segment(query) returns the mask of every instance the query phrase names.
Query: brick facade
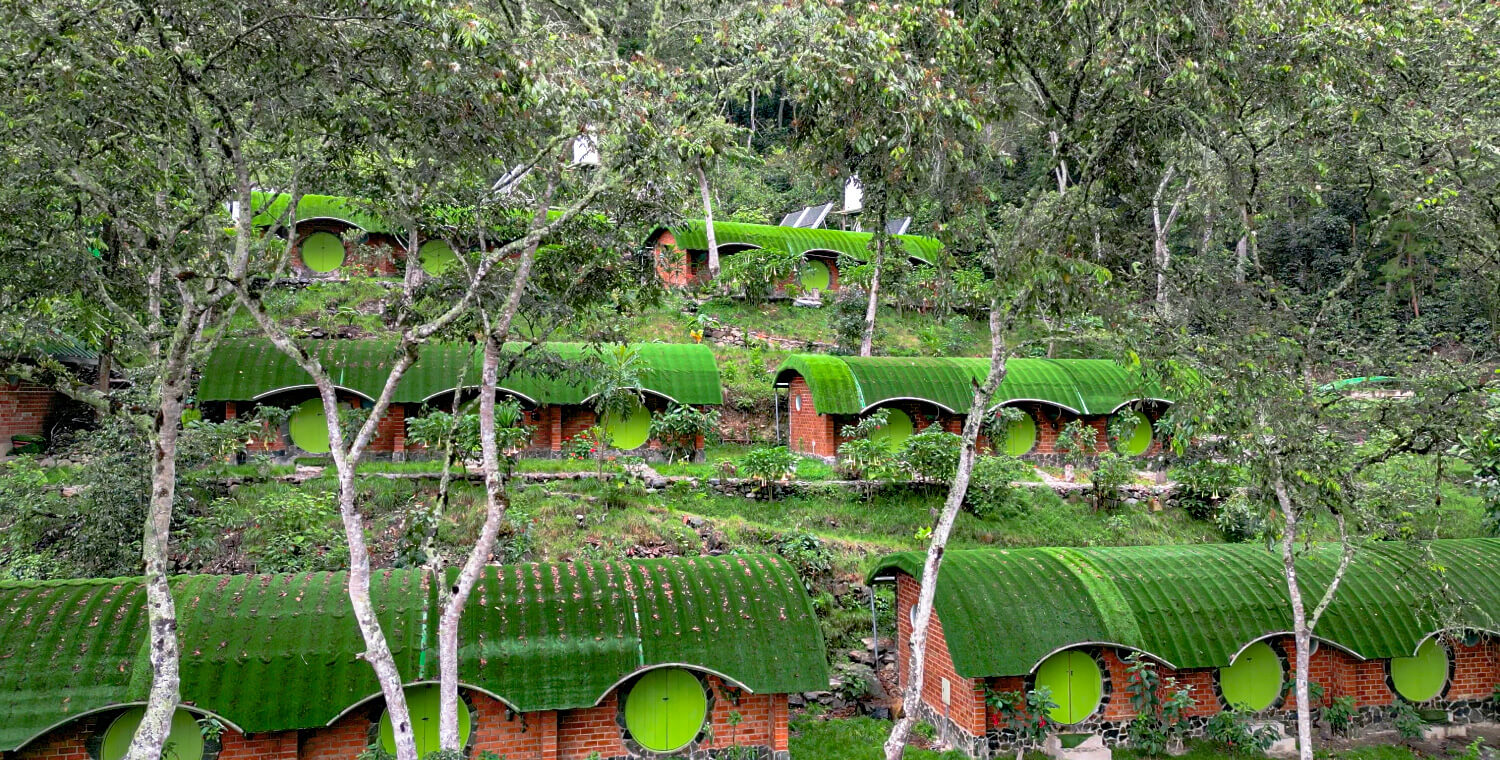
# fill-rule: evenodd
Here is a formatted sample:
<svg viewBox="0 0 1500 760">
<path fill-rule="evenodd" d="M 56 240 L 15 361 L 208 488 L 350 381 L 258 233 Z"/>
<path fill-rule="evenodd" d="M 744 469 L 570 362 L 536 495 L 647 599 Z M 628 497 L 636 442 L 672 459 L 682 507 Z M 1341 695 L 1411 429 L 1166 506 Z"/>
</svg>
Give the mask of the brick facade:
<svg viewBox="0 0 1500 760">
<path fill-rule="evenodd" d="M 677 247 L 674 235 L 669 231 L 663 230 L 652 243 L 652 253 L 657 275 L 668 287 L 685 288 L 708 282 L 707 251 L 690 250 Z M 806 257 L 822 261 L 829 269 L 829 285 L 823 292 L 836 292 L 840 286 L 840 275 L 836 255 L 825 255 L 809 252 Z M 720 260 L 737 252 L 754 248 L 743 244 L 721 244 L 719 248 Z M 777 287 L 777 291 L 785 291 L 787 286 L 799 280 L 797 275 Z"/>
<path fill-rule="evenodd" d="M 24 381 L 12 383 L 0 383 L 0 455 L 10 453 L 12 436 L 27 434 L 45 434 L 52 416 L 58 405 L 59 394 L 44 386 Z"/>
<path fill-rule="evenodd" d="M 297 224 L 297 241 L 289 248 L 289 259 L 292 270 L 302 277 L 334 279 L 363 276 L 395 276 L 400 270 L 398 263 L 405 260 L 405 245 L 393 236 L 382 233 L 368 233 L 352 240 L 345 234 L 354 227 L 335 220 L 320 219 L 301 222 Z M 300 242 L 317 232 L 327 232 L 345 239 L 345 256 L 343 264 L 330 272 L 316 272 L 306 267 L 301 257 Z"/>
<path fill-rule="evenodd" d="M 1010 676 L 986 679 L 965 679 L 956 673 L 946 646 L 941 620 L 934 616 L 929 634 L 921 718 L 935 725 L 945 741 L 973 756 L 988 757 L 1015 751 L 1015 735 L 1001 724 L 1001 714 L 985 705 L 986 691 L 1029 691 L 1034 685 L 1030 676 Z M 1399 700 L 1389 680 L 1389 660 L 1362 660 L 1331 645 L 1320 644 L 1309 661 L 1310 680 L 1323 686 L 1324 698 L 1314 709 L 1330 706 L 1335 698 L 1354 696 L 1357 726 L 1389 726 L 1393 704 Z M 1490 722 L 1500 719 L 1500 708 L 1494 695 L 1500 684 L 1500 638 L 1482 635 L 1475 641 L 1449 641 L 1450 679 L 1440 695 L 1422 706 L 1448 709 L 1457 723 Z M 1070 731 L 1101 734 L 1107 744 L 1128 743 L 1129 722 L 1135 717 L 1126 688 L 1129 651 L 1107 646 L 1084 647 L 1102 667 L 1104 686 L 1101 708 Z M 1187 713 L 1190 733 L 1200 733 L 1212 715 L 1229 708 L 1219 690 L 1217 668 L 1174 670 L 1157 665 L 1162 679 L 1175 678 L 1178 685 L 1189 689 L 1195 703 Z M 919 582 L 903 573 L 896 575 L 896 612 L 899 680 L 904 684 L 908 676 L 911 630 L 910 615 L 919 594 Z M 1282 636 L 1266 640 L 1283 660 L 1287 684 L 1295 677 L 1292 637 Z M 1295 716 L 1292 700 L 1285 696 L 1258 715 L 1293 726 Z M 942 681 L 948 681 L 949 701 L 942 700 Z"/>
<path fill-rule="evenodd" d="M 609 693 L 598 706 L 582 709 L 514 714 L 502 703 L 482 693 L 464 691 L 470 709 L 472 729 L 465 757 L 488 751 L 510 760 L 585 760 L 595 754 L 608 760 L 646 756 L 633 743 L 624 724 L 621 702 L 628 693 L 628 685 Z M 737 746 L 751 750 L 745 757 L 760 760 L 786 760 L 789 756 L 787 699 L 785 694 L 747 694 L 728 686 L 715 676 L 705 675 L 710 710 L 703 731 L 691 745 L 669 755 L 651 754 L 655 757 L 701 757 Z M 328 727 L 246 735 L 229 728 L 222 734 L 217 760 L 353 760 L 375 740 L 375 728 L 383 710 L 383 700 L 376 699 L 351 710 Z M 6 760 L 98 760 L 90 753 L 116 713 L 100 713 L 60 727 L 35 740 L 16 753 L 6 753 Z M 733 713 L 738 713 L 738 723 L 731 726 Z"/>
</svg>

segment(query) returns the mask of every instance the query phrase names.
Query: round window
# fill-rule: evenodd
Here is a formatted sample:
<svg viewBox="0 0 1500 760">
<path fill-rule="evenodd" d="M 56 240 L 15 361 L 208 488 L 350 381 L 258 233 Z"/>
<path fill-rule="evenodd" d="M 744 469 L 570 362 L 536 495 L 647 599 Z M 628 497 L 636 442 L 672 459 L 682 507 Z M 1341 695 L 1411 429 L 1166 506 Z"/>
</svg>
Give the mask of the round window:
<svg viewBox="0 0 1500 760">
<path fill-rule="evenodd" d="M 202 760 L 205 740 L 193 714 L 179 708 L 172 717 L 170 730 L 163 753 L 163 760 Z M 145 707 L 134 707 L 119 715 L 107 728 L 101 745 L 100 760 L 122 760 L 126 755 L 130 745 L 145 713 Z"/>
<path fill-rule="evenodd" d="M 1423 642 L 1414 656 L 1390 659 L 1389 670 L 1392 684 L 1399 695 L 1412 702 L 1424 702 L 1438 696 L 1446 685 L 1449 667 L 1449 654 L 1446 648 L 1433 637 Z"/>
<path fill-rule="evenodd" d="M 440 749 L 440 690 L 437 685 L 430 684 L 405 688 L 405 696 L 412 725 L 418 756 L 423 757 Z M 378 729 L 378 734 L 381 747 L 393 756 L 396 752 L 394 732 L 389 712 L 385 709 L 381 716 Z M 471 729 L 471 717 L 467 705 L 460 699 L 457 712 L 460 747 L 467 744 Z"/>
<path fill-rule="evenodd" d="M 870 435 L 870 439 L 884 444 L 887 449 L 894 451 L 899 448 L 902 443 L 914 433 L 914 426 L 910 417 L 902 409 L 888 408 L 888 421 L 885 426 L 876 430 Z"/>
<path fill-rule="evenodd" d="M 605 413 L 602 424 L 610 436 L 610 447 L 621 450 L 630 450 L 638 448 L 648 442 L 651 419 L 650 412 L 638 400 L 632 402 L 631 410 L 623 414 L 614 411 Z"/>
<path fill-rule="evenodd" d="M 301 242 L 299 248 L 303 265 L 313 272 L 324 273 L 332 271 L 340 267 L 345 262 L 346 250 L 342 240 L 333 233 L 320 231 L 307 235 Z"/>
<path fill-rule="evenodd" d="M 450 246 L 442 240 L 428 240 L 419 247 L 419 255 L 422 268 L 428 274 L 434 276 L 440 276 L 457 261 L 456 255 Z"/>
<path fill-rule="evenodd" d="M 1037 440 L 1037 427 L 1035 421 L 1029 413 L 1022 417 L 1007 424 L 1004 451 L 1011 456 L 1021 456 L 1027 454 L 1035 447 Z"/>
<path fill-rule="evenodd" d="M 1264 641 L 1252 644 L 1243 651 L 1231 666 L 1219 669 L 1219 686 L 1225 701 L 1232 709 L 1256 712 L 1269 708 L 1280 695 L 1284 681 L 1283 663 L 1274 650 Z"/>
<path fill-rule="evenodd" d="M 1117 451 L 1128 456 L 1138 456 L 1144 454 L 1150 448 L 1153 438 L 1152 424 L 1149 418 L 1139 411 L 1126 411 L 1120 413 L 1126 426 L 1125 431 L 1115 445 Z"/>
<path fill-rule="evenodd" d="M 707 718 L 707 700 L 703 686 L 691 672 L 678 668 L 653 670 L 642 676 L 631 689 L 626 699 L 625 708 L 626 727 L 637 744 L 652 752 L 670 752 L 686 746 L 698 735 Z"/>
<path fill-rule="evenodd" d="M 1036 672 L 1036 688 L 1047 686 L 1057 707 L 1049 711 L 1048 716 L 1060 724 L 1076 724 L 1086 719 L 1099 708 L 1103 697 L 1103 677 L 1097 663 L 1089 653 L 1078 650 L 1067 650 L 1053 655 L 1041 663 Z"/>
<path fill-rule="evenodd" d="M 799 273 L 799 280 L 802 287 L 808 290 L 826 291 L 831 285 L 831 272 L 827 262 L 820 259 L 806 259 L 803 263 Z"/>
<path fill-rule="evenodd" d="M 305 401 L 296 407 L 288 422 L 289 435 L 293 444 L 304 451 L 311 453 L 327 453 L 331 449 L 328 429 L 322 400 L 316 398 Z"/>
</svg>

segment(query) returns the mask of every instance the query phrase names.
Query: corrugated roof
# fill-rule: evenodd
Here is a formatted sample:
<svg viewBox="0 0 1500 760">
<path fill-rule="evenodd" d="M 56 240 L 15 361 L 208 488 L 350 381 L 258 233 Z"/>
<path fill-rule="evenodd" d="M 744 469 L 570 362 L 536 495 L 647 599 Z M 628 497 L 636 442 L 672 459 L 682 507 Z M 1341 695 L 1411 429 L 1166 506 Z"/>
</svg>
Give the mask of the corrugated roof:
<svg viewBox="0 0 1500 760">
<path fill-rule="evenodd" d="M 747 245 L 762 248 L 778 248 L 801 254 L 811 251 L 827 251 L 846 254 L 860 261 L 870 258 L 869 244 L 873 237 L 872 233 L 825 229 L 794 228 L 774 225 L 716 221 L 714 226 L 717 245 Z M 896 235 L 892 237 L 909 256 L 930 263 L 937 260 L 942 250 L 942 243 L 933 238 L 915 235 Z M 706 224 L 701 220 L 685 220 L 670 229 L 678 247 L 690 250 L 703 250 L 707 248 Z"/>
<path fill-rule="evenodd" d="M 339 220 L 356 226 L 367 232 L 387 233 L 392 231 L 382 218 L 371 212 L 357 200 L 329 195 L 305 194 L 299 198 L 295 218 L 297 223 L 319 219 Z M 291 195 L 286 193 L 258 191 L 252 191 L 252 210 L 256 212 L 252 219 L 252 226 L 267 227 L 277 223 L 286 223 L 285 214 L 291 203 Z"/>
<path fill-rule="evenodd" d="M 527 710 L 576 708 L 595 704 L 618 681 L 643 668 L 674 663 L 718 672 L 756 692 L 775 693 L 825 688 L 828 676 L 819 626 L 799 579 L 783 560 L 763 555 L 592 563 L 531 564 L 490 569 L 477 588 L 461 624 L 461 680 Z M 182 694 L 184 703 L 219 716 L 249 733 L 325 726 L 350 707 L 380 692 L 371 668 L 357 656 L 365 649 L 347 598 L 345 572 L 292 575 L 184 576 L 172 579 L 182 643 Z M 16 750 L 54 726 L 115 705 L 144 702 L 149 685 L 145 601 L 139 578 L 78 581 L 0 583 L 0 750 Z M 421 570 L 378 571 L 372 581 L 373 601 L 402 675 L 409 683 L 436 679 L 436 595 Z"/>
<path fill-rule="evenodd" d="M 524 565 L 489 572 L 477 588 L 463 624 L 460 671 L 462 681 L 500 696 L 524 711 L 573 708 L 595 704 L 620 679 L 645 667 L 680 662 L 719 673 L 757 693 L 779 693 L 824 688 L 827 676 L 819 625 L 797 575 L 779 557 L 734 556 Z"/>
<path fill-rule="evenodd" d="M 1055 650 L 1084 643 L 1109 643 L 1143 651 L 1180 668 L 1222 667 L 1254 639 L 1291 630 L 1291 615 L 1277 553 L 1251 544 L 1058 549 L 962 550 L 945 554 L 935 604 L 959 676 L 986 677 L 1024 674 Z M 1447 624 L 1495 631 L 1500 609 L 1500 539 L 1437 540 L 1423 544 L 1375 543 L 1360 549 L 1315 635 L 1366 660 L 1412 655 L 1425 637 Z M 1338 546 L 1321 546 L 1299 559 L 1299 576 L 1308 599 L 1317 599 L 1338 564 Z M 883 558 L 869 576 L 896 571 L 920 576 L 924 555 L 908 551 Z"/>
<path fill-rule="evenodd" d="M 960 413 L 968 413 L 976 384 L 982 383 L 989 370 L 989 359 L 946 357 L 838 357 L 799 353 L 788 358 L 777 370 L 778 381 L 786 381 L 792 372 L 806 378 L 819 414 L 857 414 L 875 405 L 895 399 L 923 399 Z M 1108 359 L 1008 359 L 1006 376 L 991 403 L 995 406 L 1022 400 L 1043 401 L 1083 415 L 1107 414 L 1134 400 L 1161 397 L 1161 391 L 1137 374 Z"/>
<path fill-rule="evenodd" d="M 197 397 L 201 401 L 249 401 L 280 389 L 311 385 L 311 378 L 297 364 L 265 339 L 233 339 L 220 342 L 204 367 Z M 685 404 L 722 404 L 722 390 L 713 352 L 706 346 L 696 344 L 634 343 L 644 367 L 641 377 L 644 389 Z M 500 386 L 541 404 L 579 404 L 591 395 L 589 368 L 600 360 L 601 346 L 578 343 L 545 343 L 532 349 L 527 361 L 532 370 L 503 378 Z M 306 342 L 339 386 L 371 399 L 378 397 L 394 360 L 397 343 L 393 340 L 322 340 Z M 466 365 L 465 386 L 477 386 L 481 369 L 481 350 L 464 344 L 429 344 L 398 386 L 392 401 L 399 403 L 420 403 L 452 390 Z M 510 351 L 528 350 L 525 343 L 509 344 Z"/>
</svg>

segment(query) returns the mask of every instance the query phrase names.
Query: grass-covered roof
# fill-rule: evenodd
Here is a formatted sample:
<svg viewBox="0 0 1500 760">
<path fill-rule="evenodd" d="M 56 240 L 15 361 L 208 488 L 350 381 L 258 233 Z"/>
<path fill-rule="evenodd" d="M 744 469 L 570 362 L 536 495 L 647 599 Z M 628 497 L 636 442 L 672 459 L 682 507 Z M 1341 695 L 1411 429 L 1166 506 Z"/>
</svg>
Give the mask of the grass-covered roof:
<svg viewBox="0 0 1500 760">
<path fill-rule="evenodd" d="M 979 358 L 919 357 L 854 357 L 799 354 L 790 357 L 775 371 L 779 383 L 799 374 L 808 383 L 816 411 L 823 414 L 858 414 L 878 404 L 897 399 L 921 399 L 962 414 L 969 411 L 975 384 L 984 382 L 990 360 Z M 1024 400 L 1045 402 L 1084 415 L 1107 414 L 1132 401 L 1161 398 L 1161 392 L 1140 375 L 1111 360 L 1014 358 L 1007 361 L 1007 374 L 991 403 L 996 406 Z"/>
<path fill-rule="evenodd" d="M 1246 645 L 1264 636 L 1291 631 L 1291 614 L 1277 552 L 1253 545 L 1176 546 L 965 550 L 947 552 L 941 569 L 935 606 L 958 674 L 968 678 L 1026 674 L 1054 650 L 1086 643 L 1108 643 L 1143 651 L 1178 668 L 1223 667 Z M 1447 627 L 1500 630 L 1500 539 L 1437 540 L 1423 544 L 1375 543 L 1361 548 L 1314 635 L 1363 659 L 1412 656 L 1426 636 Z M 1303 591 L 1315 600 L 1331 577 L 1340 555 L 1337 546 L 1323 546 L 1304 554 L 1298 565 Z M 882 558 L 869 577 L 897 571 L 920 577 L 924 555 L 909 551 Z"/>
<path fill-rule="evenodd" d="M 197 397 L 201 401 L 252 401 L 282 389 L 311 386 L 311 377 L 266 339 L 231 339 L 218 344 L 204 368 Z M 520 365 L 526 368 L 501 379 L 500 386 L 537 404 L 580 404 L 594 394 L 593 368 L 598 368 L 610 346 L 556 342 L 535 345 L 517 343 L 507 346 L 511 352 L 526 351 Z M 633 343 L 643 367 L 641 378 L 645 390 L 685 404 L 722 404 L 722 390 L 715 358 L 709 347 L 697 344 Z M 428 344 L 398 385 L 393 402 L 422 404 L 457 387 L 461 373 L 466 389 L 479 384 L 482 349 L 466 344 Z M 397 343 L 392 340 L 314 340 L 306 343 L 340 387 L 371 399 L 378 397 L 394 360 Z"/>
<path fill-rule="evenodd" d="M 720 673 L 755 692 L 774 693 L 825 688 L 827 675 L 820 630 L 807 596 L 793 570 L 776 556 L 728 556 L 591 563 L 532 564 L 491 569 L 478 587 L 461 624 L 461 680 L 525 710 L 578 708 L 593 705 L 618 681 L 645 668 L 674 662 Z M 214 714 L 246 732 L 293 730 L 326 725 L 352 706 L 379 693 L 346 594 L 344 573 L 312 573 L 295 575 L 183 576 L 172 580 L 182 643 L 182 697 L 184 704 Z M 0 584 L 0 751 L 14 751 L 57 725 L 116 705 L 144 702 L 149 686 L 145 601 L 139 578 Z M 378 572 L 373 580 L 374 602 L 405 681 L 435 681 L 437 670 L 435 593 L 420 570 Z"/>
<path fill-rule="evenodd" d="M 254 191 L 252 195 L 252 210 L 256 213 L 252 218 L 252 226 L 267 227 L 279 222 L 294 221 L 298 223 L 313 220 L 335 220 L 351 224 L 367 232 L 388 233 L 394 231 L 386 222 L 356 200 L 338 196 L 310 194 L 302 195 L 299 199 L 294 219 L 288 219 L 286 213 L 291 203 L 291 194 L 285 193 Z"/>
<path fill-rule="evenodd" d="M 716 221 L 714 226 L 716 241 L 719 246 L 738 245 L 783 249 L 800 254 L 816 251 L 825 251 L 845 254 L 859 260 L 867 260 L 873 256 L 870 246 L 872 233 L 825 229 L 810 229 L 761 224 Z M 685 220 L 670 228 L 677 247 L 689 250 L 707 250 L 706 224 L 701 220 Z M 915 235 L 896 235 L 892 237 L 909 256 L 930 263 L 936 261 L 942 249 L 942 243 L 933 238 Z"/>
</svg>

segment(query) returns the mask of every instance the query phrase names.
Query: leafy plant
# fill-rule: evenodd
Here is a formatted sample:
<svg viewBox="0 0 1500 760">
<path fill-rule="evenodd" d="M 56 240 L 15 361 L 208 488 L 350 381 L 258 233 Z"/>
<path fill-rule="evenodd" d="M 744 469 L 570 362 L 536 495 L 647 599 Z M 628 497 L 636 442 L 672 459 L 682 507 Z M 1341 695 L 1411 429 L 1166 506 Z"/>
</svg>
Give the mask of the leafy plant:
<svg viewBox="0 0 1500 760">
<path fill-rule="evenodd" d="M 580 461 L 588 461 L 593 459 L 600 448 L 600 442 L 593 436 L 594 428 L 587 428 L 567 440 L 562 449 L 565 459 Z"/>
<path fill-rule="evenodd" d="M 872 692 L 872 685 L 875 681 L 875 675 L 869 666 L 859 663 L 845 661 L 837 664 L 833 667 L 834 676 L 838 683 L 835 693 L 844 701 L 852 703 L 864 698 Z"/>
<path fill-rule="evenodd" d="M 1059 432 L 1054 449 L 1063 454 L 1064 463 L 1079 467 L 1087 464 L 1095 454 L 1097 438 L 1094 430 L 1080 420 L 1076 419 L 1066 424 Z"/>
<path fill-rule="evenodd" d="M 985 419 L 980 430 L 987 440 L 991 451 L 997 453 L 1002 453 L 1005 449 L 1005 442 L 1009 435 L 1009 429 L 1011 425 L 1026 418 L 1027 413 L 1020 408 L 1013 406 L 1007 406 L 996 409 L 994 413 Z"/>
<path fill-rule="evenodd" d="M 1334 733 L 1345 736 L 1352 727 L 1356 709 L 1354 696 L 1346 696 L 1335 697 L 1329 706 L 1324 709 L 1323 716 Z"/>
<path fill-rule="evenodd" d="M 1135 476 L 1135 468 L 1129 459 L 1114 452 L 1105 452 L 1098 457 L 1097 465 L 1092 475 L 1093 495 L 1096 509 L 1102 510 L 1119 505 L 1121 498 L 1121 487 L 1133 481 Z"/>
<path fill-rule="evenodd" d="M 1175 501 L 1189 516 L 1199 520 L 1212 520 L 1216 515 L 1216 506 L 1245 481 L 1242 468 L 1230 462 L 1223 462 L 1210 459 L 1202 459 L 1177 468 L 1173 475 Z"/>
<path fill-rule="evenodd" d="M 1059 706 L 1052 698 L 1050 687 L 1044 685 L 1028 692 L 1015 691 L 999 692 L 986 688 L 986 701 L 995 714 L 994 723 L 996 727 L 1011 730 L 1016 736 L 1018 742 L 1039 744 L 1045 740 L 1054 725 L 1048 715 Z"/>
<path fill-rule="evenodd" d="M 909 437 L 902 444 L 898 458 L 918 479 L 934 483 L 944 483 L 951 482 L 957 470 L 962 438 L 955 434 L 946 432 L 934 423 L 920 433 Z"/>
<path fill-rule="evenodd" d="M 1393 714 L 1393 726 L 1402 739 L 1413 740 L 1421 738 L 1425 724 L 1416 708 L 1410 703 L 1402 699 L 1397 699 L 1392 706 Z"/>
<path fill-rule="evenodd" d="M 809 589 L 818 581 L 828 576 L 832 569 L 834 561 L 833 554 L 819 537 L 810 533 L 799 533 L 782 537 L 776 544 L 777 553 L 790 562 Z"/>
<path fill-rule="evenodd" d="M 302 489 L 278 489 L 268 493 L 255 503 L 250 526 L 244 532 L 245 553 L 254 561 L 258 572 L 296 572 L 336 569 L 342 567 L 347 557 L 344 532 L 338 521 L 338 510 L 329 494 Z"/>
<path fill-rule="evenodd" d="M 891 477 L 898 469 L 889 449 L 884 443 L 870 438 L 874 433 L 888 425 L 889 409 L 880 409 L 861 419 L 857 423 L 843 426 L 840 434 L 846 439 L 838 448 L 840 474 L 853 479 L 871 479 L 881 477 Z"/>
<path fill-rule="evenodd" d="M 692 406 L 673 403 L 665 412 L 652 416 L 648 436 L 661 442 L 668 451 L 669 462 L 679 458 L 691 458 L 697 449 L 697 439 L 700 435 L 706 439 L 715 438 L 721 418 L 717 410 L 701 410 Z"/>
<path fill-rule="evenodd" d="M 726 259 L 723 265 L 721 278 L 731 289 L 742 290 L 747 301 L 753 304 L 763 303 L 780 287 L 796 289 L 796 282 L 791 282 L 800 269 L 803 260 L 801 253 L 781 246 L 768 246 L 741 251 Z"/>
<path fill-rule="evenodd" d="M 925 721 L 920 721 L 912 729 L 913 733 L 929 744 L 935 740 L 937 735 L 937 730 L 933 725 Z"/>
<path fill-rule="evenodd" d="M 1255 730 L 1251 730 L 1251 720 L 1249 715 L 1237 710 L 1227 710 L 1216 713 L 1210 717 L 1205 727 L 1205 738 L 1229 752 L 1232 756 L 1255 757 L 1262 756 L 1279 737 L 1276 731 L 1268 726 L 1263 726 Z"/>
<path fill-rule="evenodd" d="M 1127 659 L 1126 690 L 1130 702 L 1137 714 L 1131 725 L 1130 736 L 1132 745 L 1147 756 L 1156 757 L 1161 755 L 1182 738 L 1186 728 L 1186 713 L 1195 704 L 1187 687 L 1178 685 L 1173 676 L 1162 681 L 1154 664 L 1137 654 L 1133 654 Z"/>
<path fill-rule="evenodd" d="M 741 475 L 757 482 L 761 490 L 769 490 L 771 483 L 789 478 L 795 465 L 796 457 L 785 447 L 757 446 L 738 459 L 736 467 Z"/>
<path fill-rule="evenodd" d="M 1032 511 L 1031 488 L 1013 485 L 1018 481 L 1033 480 L 1035 476 L 1033 468 L 1027 463 L 1009 455 L 981 456 L 976 462 L 972 471 L 970 485 L 966 498 L 966 504 L 972 513 L 981 518 L 1007 518 L 1020 516 Z"/>
<path fill-rule="evenodd" d="M 1245 542 L 1254 540 L 1263 534 L 1266 529 L 1265 521 L 1252 506 L 1245 494 L 1237 493 L 1221 503 L 1214 523 L 1227 542 Z"/>
</svg>

